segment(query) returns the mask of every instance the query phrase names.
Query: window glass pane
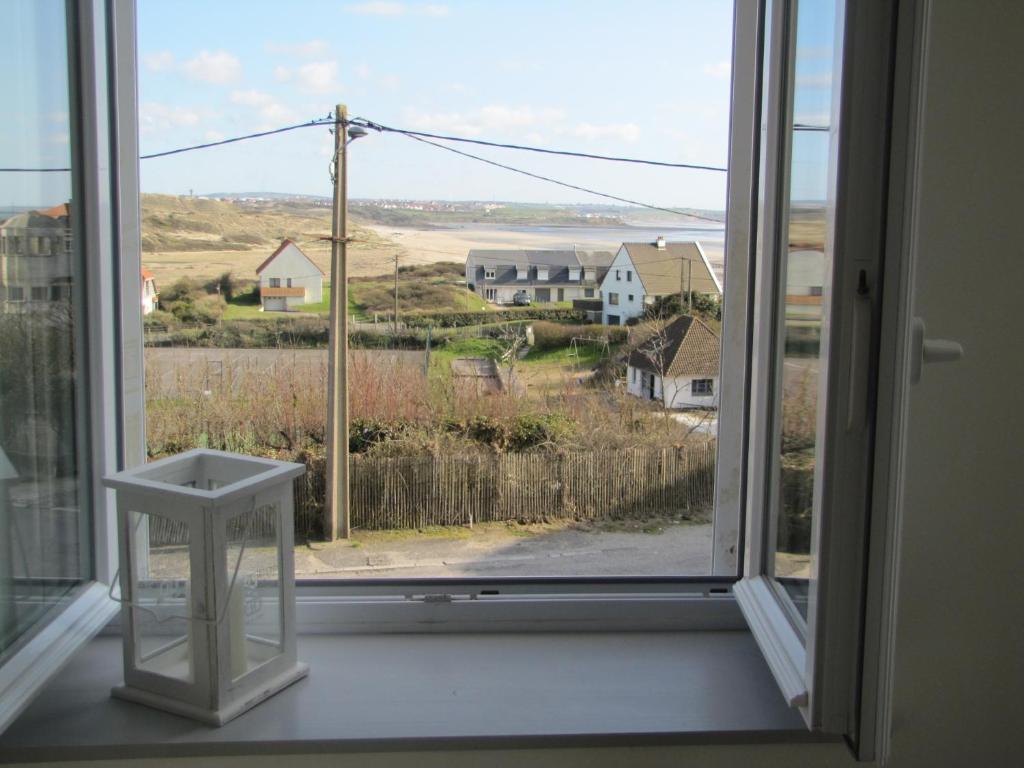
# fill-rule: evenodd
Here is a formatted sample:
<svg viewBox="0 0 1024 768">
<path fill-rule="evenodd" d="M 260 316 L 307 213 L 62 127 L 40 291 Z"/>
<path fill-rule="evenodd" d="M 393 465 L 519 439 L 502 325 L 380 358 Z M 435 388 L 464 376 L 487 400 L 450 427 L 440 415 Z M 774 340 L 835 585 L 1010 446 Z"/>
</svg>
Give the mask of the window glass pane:
<svg viewBox="0 0 1024 768">
<path fill-rule="evenodd" d="M 53 604 L 92 571 L 88 551 L 89 513 L 79 486 L 79 455 L 76 448 L 82 428 L 76 407 L 77 360 L 75 355 L 78 302 L 62 287 L 74 285 L 79 274 L 71 236 L 73 215 L 69 107 L 69 85 L 64 0 L 16 0 L 3 4 L 5 43 L 0 48 L 0 70 L 5 73 L 4 119 L 0 122 L 0 168 L 25 170 L 0 172 L 0 463 L 0 654 L 19 640 Z"/>
<path fill-rule="evenodd" d="M 805 620 L 807 615 L 807 586 L 813 568 L 811 544 L 815 466 L 819 455 L 816 422 L 819 372 L 822 346 L 823 293 L 829 280 L 826 253 L 827 210 L 831 129 L 832 82 L 837 6 L 836 2 L 803 2 L 798 5 L 789 156 L 789 197 L 785 212 L 780 271 L 782 315 L 779 319 L 779 380 L 778 475 L 776 479 L 775 542 L 773 572 Z"/>
<path fill-rule="evenodd" d="M 544 576 L 698 576 L 710 574 L 720 381 L 719 372 L 733 7 L 730 2 L 653 3 L 622 13 L 579 14 L 568 4 L 477 3 L 453 13 L 473 28 L 473 51 L 453 24 L 433 24 L 401 45 L 371 17 L 329 6 L 323 13 L 258 4 L 243 16 L 223 14 L 214 3 L 190 7 L 188 23 L 225 42 L 222 56 L 181 48 L 181 13 L 162 0 L 139 0 L 140 151 L 144 154 L 246 133 L 239 124 L 273 128 L 309 112 L 305 77 L 316 70 L 331 80 L 336 52 L 365 50 L 364 91 L 351 91 L 350 115 L 469 132 L 478 139 L 559 146 L 575 151 L 703 164 L 719 170 L 659 168 L 525 154 L 502 161 L 654 206 L 627 205 L 469 161 L 397 135 L 370 133 L 346 149 L 348 204 L 349 423 L 336 431 L 349 436 L 352 540 L 325 543 L 329 275 L 332 191 L 322 155 L 334 146 L 326 125 L 141 163 L 143 264 L 160 286 L 160 311 L 146 318 L 147 449 L 154 458 L 201 446 L 305 462 L 309 474 L 296 487 L 296 573 L 309 579 Z M 435 116 L 411 112 L 417 96 L 437 90 L 437 74 L 421 66 L 442 50 L 454 75 Z M 323 298 L 299 303 L 259 293 L 257 268 L 279 251 L 285 237 L 294 243 L 260 272 L 264 291 L 312 282 Z M 674 29 L 674 44 L 659 47 L 657 70 L 638 80 L 630 63 L 650 58 L 652 29 Z M 258 36 L 284 24 L 295 40 L 315 40 L 309 63 L 292 43 L 264 47 Z M 517 37 L 531 40 L 531 62 L 524 67 L 490 55 Z M 566 58 L 566 28 L 594 50 Z M 572 93 L 572 110 L 536 107 L 562 101 Z M 338 58 L 337 83 L 352 75 Z M 387 50 L 388 71 L 371 63 Z M 621 97 L 608 113 L 608 91 Z"/>
</svg>

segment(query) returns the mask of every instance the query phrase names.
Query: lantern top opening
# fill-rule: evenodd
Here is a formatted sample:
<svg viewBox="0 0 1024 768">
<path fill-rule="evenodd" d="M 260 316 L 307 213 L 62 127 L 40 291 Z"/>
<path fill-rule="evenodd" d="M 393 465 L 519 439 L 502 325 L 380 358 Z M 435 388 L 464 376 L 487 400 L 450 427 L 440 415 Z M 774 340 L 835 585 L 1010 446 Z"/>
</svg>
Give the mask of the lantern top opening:
<svg viewBox="0 0 1024 768">
<path fill-rule="evenodd" d="M 208 502 L 221 503 L 252 494 L 303 474 L 306 468 L 300 464 L 246 456 L 208 449 L 195 449 L 104 477 L 104 485 L 119 490 L 182 496 Z"/>
</svg>

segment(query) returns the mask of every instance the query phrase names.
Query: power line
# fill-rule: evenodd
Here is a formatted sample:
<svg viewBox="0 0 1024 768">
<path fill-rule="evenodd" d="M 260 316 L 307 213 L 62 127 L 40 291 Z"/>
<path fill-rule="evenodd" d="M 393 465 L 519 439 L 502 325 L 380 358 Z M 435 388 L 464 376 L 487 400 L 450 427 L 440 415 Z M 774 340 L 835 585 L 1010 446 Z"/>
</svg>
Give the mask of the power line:
<svg viewBox="0 0 1024 768">
<path fill-rule="evenodd" d="M 721 223 L 717 220 L 681 211 L 653 205 L 572 184 L 494 161 L 451 147 L 430 140 L 416 135 L 396 130 L 395 132 L 414 140 L 423 143 L 496 167 L 567 188 L 637 206 L 672 214 Z"/>
<path fill-rule="evenodd" d="M 184 147 L 167 151 L 149 154 L 140 156 L 140 160 L 152 159 L 174 155 L 197 150 L 209 148 L 282 133 L 302 128 L 315 127 L 334 124 L 334 117 L 315 119 L 307 122 L 261 132 L 254 133 L 212 142 Z"/>
<path fill-rule="evenodd" d="M 287 132 L 303 128 L 314 127 L 333 124 L 335 118 L 321 118 L 302 123 L 265 131 L 248 134 L 216 141 L 182 147 L 170 150 L 140 156 L 140 160 L 154 159 L 204 149 L 215 147 Z M 63 167 L 29 168 L 25 167 L 12 167 L 10 168 L 0 168 L 0 172 L 33 172 L 37 173 L 58 172 L 69 172 L 71 168 Z"/>
<path fill-rule="evenodd" d="M 355 118 L 350 122 L 378 131 L 396 133 L 412 136 L 473 144 L 498 148 L 580 158 L 655 166 L 721 172 L 727 172 L 727 168 L 723 167 L 697 164 L 668 162 L 625 157 L 604 155 L 566 150 L 557 150 L 525 145 L 521 145 L 431 133 L 391 127 L 363 118 Z"/>
</svg>

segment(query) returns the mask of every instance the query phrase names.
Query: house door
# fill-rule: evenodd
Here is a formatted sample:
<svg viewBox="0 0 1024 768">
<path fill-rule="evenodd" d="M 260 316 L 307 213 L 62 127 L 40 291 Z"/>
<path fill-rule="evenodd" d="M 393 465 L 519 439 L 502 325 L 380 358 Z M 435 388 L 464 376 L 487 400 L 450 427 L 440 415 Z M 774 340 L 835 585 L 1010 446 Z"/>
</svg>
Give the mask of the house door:
<svg viewBox="0 0 1024 768">
<path fill-rule="evenodd" d="M 535 300 L 538 302 L 551 302 L 551 290 L 548 288 L 536 288 L 535 291 Z"/>
<path fill-rule="evenodd" d="M 649 374 L 648 379 L 648 395 L 649 399 L 654 400 L 655 398 L 655 374 Z"/>
<path fill-rule="evenodd" d="M 286 304 L 286 299 L 283 297 L 268 297 L 264 299 L 264 307 L 265 311 L 284 311 L 287 309 Z"/>
<path fill-rule="evenodd" d="M 612 326 L 616 326 L 620 325 L 620 320 L 618 315 L 613 315 L 609 314 L 607 317 L 607 324 Z"/>
<path fill-rule="evenodd" d="M 557 291 L 557 301 L 559 302 L 563 302 L 565 301 L 564 294 L 564 288 L 558 288 Z"/>
</svg>

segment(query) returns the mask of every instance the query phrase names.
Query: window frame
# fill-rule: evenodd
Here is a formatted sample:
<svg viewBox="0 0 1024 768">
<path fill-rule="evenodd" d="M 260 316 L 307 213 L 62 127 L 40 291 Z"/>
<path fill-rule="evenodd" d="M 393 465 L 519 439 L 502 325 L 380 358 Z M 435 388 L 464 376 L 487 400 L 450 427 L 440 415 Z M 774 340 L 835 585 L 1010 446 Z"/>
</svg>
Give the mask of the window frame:
<svg viewBox="0 0 1024 768">
<path fill-rule="evenodd" d="M 840 76 L 832 108 L 837 134 L 831 149 L 830 203 L 835 213 L 829 224 L 831 289 L 824 292 L 821 358 L 811 551 L 813 566 L 809 583 L 806 628 L 802 632 L 789 600 L 773 580 L 766 551 L 772 531 L 770 490 L 776 456 L 770 455 L 774 420 L 773 381 L 776 369 L 775 324 L 782 301 L 776 274 L 783 250 L 784 221 L 780 207 L 789 204 L 783 169 L 788 172 L 787 140 L 791 127 L 789 84 L 793 77 L 796 0 L 769 0 L 767 112 L 762 122 L 766 132 L 758 231 L 759 266 L 754 285 L 751 399 L 743 578 L 734 587 L 736 598 L 787 701 L 799 710 L 812 730 L 845 735 L 856 748 L 861 734 L 860 669 L 863 659 L 859 640 L 864 630 L 868 523 L 871 501 L 881 297 L 880 278 L 885 237 L 895 9 L 847 1 L 839 14 L 841 53 L 833 68 Z"/>
<path fill-rule="evenodd" d="M 111 493 L 101 485 L 103 476 L 144 458 L 140 303 L 127 293 L 138 283 L 123 277 L 140 273 L 135 82 L 135 21 L 133 4 L 126 0 L 82 0 L 66 5 L 70 108 L 76 130 L 72 130 L 73 195 L 80 201 L 65 248 L 76 241 L 80 244 L 82 284 L 75 287 L 76 299 L 89 309 L 76 343 L 78 359 L 84 361 L 77 373 L 85 390 L 84 429 L 79 429 L 82 497 L 88 499 L 93 518 L 84 544 L 92 549 L 93 575 L 54 604 L 3 659 L 0 669 L 0 731 L 6 727 L 82 645 L 105 627 L 118 611 L 108 592 L 117 567 L 116 535 Z M 122 209 L 123 202 L 135 203 L 136 211 Z"/>
</svg>

